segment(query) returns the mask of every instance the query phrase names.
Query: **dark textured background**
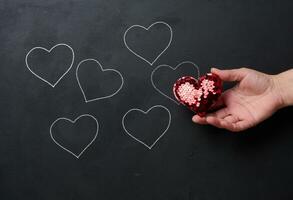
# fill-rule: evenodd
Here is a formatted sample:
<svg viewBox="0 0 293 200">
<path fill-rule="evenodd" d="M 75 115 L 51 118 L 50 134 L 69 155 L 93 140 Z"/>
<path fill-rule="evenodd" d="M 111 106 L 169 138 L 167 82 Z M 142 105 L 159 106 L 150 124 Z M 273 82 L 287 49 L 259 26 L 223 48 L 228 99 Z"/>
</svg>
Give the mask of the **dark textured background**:
<svg viewBox="0 0 293 200">
<path fill-rule="evenodd" d="M 191 60 L 199 65 L 202 73 L 208 72 L 211 65 L 227 68 L 246 66 L 269 73 L 277 73 L 291 68 L 293 61 L 293 30 L 292 21 L 293 2 L 289 0 L 285 1 L 261 0 L 174 0 L 170 1 L 156 0 L 91 0 L 87 1 L 75 0 L 0 0 L 0 156 L 0 200 L 34 199 L 53 200 L 79 199 L 126 200 L 202 200 L 293 199 L 293 147 L 292 120 L 292 108 L 284 109 L 262 124 L 241 134 L 231 134 L 226 131 L 207 126 L 201 126 L 191 123 L 191 113 L 160 95 L 152 88 L 149 77 L 153 68 L 133 55 L 124 47 L 122 37 L 125 30 L 132 24 L 148 25 L 159 20 L 165 21 L 173 27 L 174 39 L 170 47 L 155 65 L 166 63 L 174 66 L 184 60 Z M 105 66 L 112 66 L 123 73 L 126 85 L 115 97 L 93 103 L 85 104 L 77 84 L 74 73 L 77 63 L 84 58 L 96 58 Z M 59 116 L 74 118 L 83 113 L 88 113 L 97 117 L 101 126 L 98 138 L 79 160 L 68 154 L 53 143 L 49 135 L 50 124 Z M 131 108 L 136 107 L 146 109 L 156 104 L 161 104 L 169 108 L 172 115 L 172 123 L 170 129 L 151 151 L 137 143 L 125 134 L 121 125 L 122 115 Z M 27 70 L 24 60 L 26 53 L 34 46 L 50 47 L 58 43 L 67 43 L 75 50 L 76 58 L 73 68 L 56 88 L 52 88 L 35 77 Z"/>
</svg>

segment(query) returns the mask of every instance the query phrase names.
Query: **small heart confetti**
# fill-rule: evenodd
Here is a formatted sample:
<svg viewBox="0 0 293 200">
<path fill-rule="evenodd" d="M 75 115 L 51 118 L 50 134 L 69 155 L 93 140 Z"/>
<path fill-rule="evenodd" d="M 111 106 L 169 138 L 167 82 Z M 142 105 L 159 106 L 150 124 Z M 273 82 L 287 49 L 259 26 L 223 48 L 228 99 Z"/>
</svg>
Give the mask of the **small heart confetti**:
<svg viewBox="0 0 293 200">
<path fill-rule="evenodd" d="M 191 110 L 195 112 L 200 116 L 205 116 L 205 115 L 214 102 L 216 102 L 220 96 L 223 90 L 222 84 L 222 80 L 215 74 L 209 73 L 204 76 L 200 77 L 198 80 L 190 76 L 185 76 L 180 78 L 174 83 L 173 90 L 174 95 L 177 100 L 182 104 L 186 106 Z"/>
</svg>

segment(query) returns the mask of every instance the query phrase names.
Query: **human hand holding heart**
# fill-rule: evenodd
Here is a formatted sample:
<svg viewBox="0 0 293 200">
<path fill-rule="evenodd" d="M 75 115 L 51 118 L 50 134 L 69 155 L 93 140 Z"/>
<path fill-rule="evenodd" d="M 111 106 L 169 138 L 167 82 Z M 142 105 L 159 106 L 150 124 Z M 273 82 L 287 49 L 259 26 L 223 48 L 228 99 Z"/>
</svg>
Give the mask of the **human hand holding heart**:
<svg viewBox="0 0 293 200">
<path fill-rule="evenodd" d="M 213 68 L 211 72 L 218 75 L 223 81 L 235 82 L 238 84 L 232 88 L 225 91 L 217 102 L 218 106 L 222 107 L 214 112 L 210 113 L 203 117 L 196 115 L 193 117 L 193 121 L 200 124 L 208 124 L 235 132 L 242 131 L 252 127 L 256 125 L 269 117 L 282 106 L 282 97 L 280 94 L 278 76 L 274 76 L 259 72 L 251 69 L 243 68 L 228 70 L 221 70 Z"/>
</svg>

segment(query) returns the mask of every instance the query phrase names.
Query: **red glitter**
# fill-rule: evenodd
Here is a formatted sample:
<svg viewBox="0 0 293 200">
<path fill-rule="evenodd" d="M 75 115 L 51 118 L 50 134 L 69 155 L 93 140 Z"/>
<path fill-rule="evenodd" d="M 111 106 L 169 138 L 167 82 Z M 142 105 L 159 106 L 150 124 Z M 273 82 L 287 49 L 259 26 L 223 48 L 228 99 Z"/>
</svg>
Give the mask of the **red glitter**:
<svg viewBox="0 0 293 200">
<path fill-rule="evenodd" d="M 179 102 L 198 114 L 200 116 L 204 116 L 208 110 L 212 105 L 220 96 L 222 92 L 222 82 L 218 76 L 211 73 L 209 73 L 204 76 L 200 77 L 198 81 L 194 77 L 188 76 L 182 77 L 176 81 L 173 87 L 173 92 L 176 98 Z"/>
</svg>

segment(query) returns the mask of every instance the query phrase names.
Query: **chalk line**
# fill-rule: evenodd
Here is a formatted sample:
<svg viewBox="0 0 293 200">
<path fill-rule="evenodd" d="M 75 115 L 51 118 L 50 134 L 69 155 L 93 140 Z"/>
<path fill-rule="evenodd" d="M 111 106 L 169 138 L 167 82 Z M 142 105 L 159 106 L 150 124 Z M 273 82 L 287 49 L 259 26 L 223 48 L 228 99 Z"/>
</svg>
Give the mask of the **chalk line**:
<svg viewBox="0 0 293 200">
<path fill-rule="evenodd" d="M 140 110 L 142 109 L 135 108 L 131 109 L 124 114 L 122 118 L 122 126 L 125 132 L 132 138 L 138 142 L 142 144 L 146 147 L 151 150 L 154 145 L 163 137 L 168 130 L 170 126 L 171 122 L 171 114 L 169 110 L 169 109 L 164 106 L 160 105 L 157 105 L 153 106 L 146 111 Z M 163 132 L 150 146 L 148 145 L 144 142 L 140 140 L 134 136 L 126 129 L 125 124 L 125 117 L 131 112 L 135 111 L 142 112 L 144 114 L 148 114 L 148 112 L 155 108 L 161 108 L 165 109 L 168 113 L 169 118 L 167 127 L 165 129 Z"/>
<path fill-rule="evenodd" d="M 33 75 L 34 75 L 41 80 L 48 84 L 52 87 L 54 88 L 68 72 L 69 72 L 73 65 L 75 57 L 74 50 L 68 45 L 64 43 L 60 43 L 58 44 L 57 44 L 50 49 L 49 50 L 43 47 L 35 47 L 30 50 L 26 55 L 25 60 L 26 66 Z M 34 72 L 30 67 L 28 63 L 28 58 L 31 53 L 32 52 L 37 49 L 40 49 L 46 51 L 47 53 L 51 53 L 52 50 L 59 46 L 63 46 L 67 47 L 71 50 L 72 54 L 72 59 L 71 63 L 69 67 L 59 78 L 55 83 L 51 83 Z"/>
<path fill-rule="evenodd" d="M 90 145 L 94 142 L 98 134 L 99 130 L 99 124 L 96 118 L 93 116 L 89 114 L 85 114 L 81 115 L 73 120 L 66 118 L 63 117 L 59 118 L 58 118 L 51 124 L 50 129 L 50 136 L 54 142 L 55 143 L 64 150 L 76 157 L 77 159 L 83 154 L 85 150 L 87 150 Z M 95 120 L 97 126 L 96 127 L 96 132 L 93 139 L 90 142 L 79 154 L 76 154 L 71 151 L 65 147 L 60 144 L 60 143 L 56 141 L 53 135 L 52 129 L 57 122 L 61 120 L 69 121 L 69 122 L 74 124 L 77 121 L 83 117 L 89 117 Z"/>
<path fill-rule="evenodd" d="M 125 45 L 127 49 L 131 52 L 136 56 L 148 63 L 149 65 L 153 65 L 157 60 L 169 47 L 173 39 L 173 31 L 170 25 L 165 22 L 161 21 L 159 21 L 152 23 L 150 26 L 146 27 L 145 27 L 141 25 L 136 24 L 131 26 L 124 32 L 123 39 Z M 157 56 L 153 61 L 149 61 L 141 55 L 137 53 L 129 47 L 126 41 L 126 36 L 129 31 L 130 30 L 134 28 L 141 28 L 147 31 L 152 27 L 158 24 L 162 24 L 167 26 L 170 31 L 170 37 L 169 41 L 167 45 Z"/>
<path fill-rule="evenodd" d="M 83 95 L 83 97 L 86 103 L 102 99 L 104 99 L 112 97 L 118 93 L 122 88 L 124 84 L 124 79 L 121 73 L 117 70 L 109 68 L 107 69 L 103 69 L 103 68 L 99 61 L 98 61 L 94 59 L 84 59 L 86 60 L 82 60 L 78 65 L 76 69 L 76 77 L 79 87 L 80 88 Z M 81 65 L 86 62 L 90 62 L 88 61 L 95 62 L 99 66 L 102 71 L 103 72 L 107 71 L 111 71 L 118 74 L 119 75 L 121 79 L 121 83 L 119 88 L 113 93 L 109 95 L 95 98 L 91 99 L 89 99 L 87 98 L 85 93 L 83 89 L 79 80 L 79 77 L 78 72 Z"/>
</svg>

